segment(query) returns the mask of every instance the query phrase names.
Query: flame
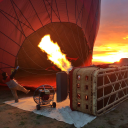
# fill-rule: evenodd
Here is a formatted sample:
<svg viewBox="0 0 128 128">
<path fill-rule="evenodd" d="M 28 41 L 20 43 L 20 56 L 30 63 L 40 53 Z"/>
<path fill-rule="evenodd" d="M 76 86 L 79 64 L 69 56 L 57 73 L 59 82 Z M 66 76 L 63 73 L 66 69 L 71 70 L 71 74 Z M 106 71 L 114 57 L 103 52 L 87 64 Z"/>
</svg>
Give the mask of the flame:
<svg viewBox="0 0 128 128">
<path fill-rule="evenodd" d="M 38 46 L 42 51 L 47 53 L 47 55 L 48 59 L 52 61 L 55 65 L 63 71 L 66 71 L 67 72 L 71 70 L 72 68 L 71 63 L 66 59 L 66 55 L 62 53 L 58 44 L 53 42 L 50 38 L 50 35 L 45 35 L 41 40 L 41 41 L 38 45 Z"/>
</svg>

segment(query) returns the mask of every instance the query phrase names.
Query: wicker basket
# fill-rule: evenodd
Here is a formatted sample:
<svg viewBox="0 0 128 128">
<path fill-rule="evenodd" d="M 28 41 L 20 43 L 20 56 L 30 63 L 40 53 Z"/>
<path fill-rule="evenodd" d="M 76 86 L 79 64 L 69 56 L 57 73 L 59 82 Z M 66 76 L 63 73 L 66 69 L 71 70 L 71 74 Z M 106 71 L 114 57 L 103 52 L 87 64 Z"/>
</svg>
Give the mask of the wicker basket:
<svg viewBox="0 0 128 128">
<path fill-rule="evenodd" d="M 104 68 L 106 69 L 96 67 L 76 68 L 75 68 L 71 71 L 69 75 L 70 81 L 70 106 L 72 110 L 75 110 L 90 114 L 96 115 L 100 115 L 108 111 L 128 98 L 128 66 L 122 66 L 124 67 L 108 68 Z"/>
</svg>

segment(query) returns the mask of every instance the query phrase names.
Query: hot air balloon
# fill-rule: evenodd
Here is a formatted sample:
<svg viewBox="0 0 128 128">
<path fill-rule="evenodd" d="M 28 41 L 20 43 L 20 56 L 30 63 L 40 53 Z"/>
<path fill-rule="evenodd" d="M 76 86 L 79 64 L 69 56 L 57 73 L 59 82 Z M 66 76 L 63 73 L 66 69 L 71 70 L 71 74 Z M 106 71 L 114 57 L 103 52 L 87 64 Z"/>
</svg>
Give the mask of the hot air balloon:
<svg viewBox="0 0 128 128">
<path fill-rule="evenodd" d="M 34 86 L 40 81 L 43 83 L 41 84 L 52 82 L 55 86 L 55 76 L 58 71 L 62 71 L 54 64 L 51 61 L 47 59 L 47 53 L 41 51 L 38 45 L 42 37 L 49 34 L 52 40 L 58 44 L 61 50 L 66 56 L 66 57 L 71 63 L 73 67 L 82 66 L 86 66 L 91 65 L 93 50 L 94 43 L 97 35 L 100 21 L 100 10 L 101 0 L 21 0 L 0 0 L 0 73 L 6 72 L 10 75 L 12 69 L 19 65 L 20 69 L 17 73 L 21 75 L 18 80 L 21 80 L 24 84 L 24 79 L 28 79 L 33 82 L 27 86 Z M 40 80 L 38 79 L 40 74 L 42 79 Z"/>
</svg>

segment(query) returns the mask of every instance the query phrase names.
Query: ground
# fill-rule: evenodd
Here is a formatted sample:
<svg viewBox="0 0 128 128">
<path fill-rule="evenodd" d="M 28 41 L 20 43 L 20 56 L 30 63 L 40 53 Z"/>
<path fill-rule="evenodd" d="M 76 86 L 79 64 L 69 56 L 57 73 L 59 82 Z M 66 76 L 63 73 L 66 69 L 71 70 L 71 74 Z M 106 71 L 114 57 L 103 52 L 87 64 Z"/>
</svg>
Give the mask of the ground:
<svg viewBox="0 0 128 128">
<path fill-rule="evenodd" d="M 58 121 L 54 119 L 49 118 L 44 116 L 38 115 L 32 112 L 25 111 L 11 106 L 3 103 L 4 101 L 13 100 L 13 97 L 10 90 L 6 87 L 0 86 L 0 128 L 75 128 L 74 125 L 70 125 L 63 122 Z M 84 128 L 128 128 L 128 110 L 127 112 L 128 104 L 128 100 L 127 100 L 121 104 L 114 110 L 108 113 L 98 117 L 94 120 L 83 127 Z M 25 96 L 27 95 L 22 92 L 18 92 L 19 98 L 25 97 Z M 31 91 L 27 96 L 32 96 L 34 91 L 35 90 L 31 90 Z"/>
</svg>

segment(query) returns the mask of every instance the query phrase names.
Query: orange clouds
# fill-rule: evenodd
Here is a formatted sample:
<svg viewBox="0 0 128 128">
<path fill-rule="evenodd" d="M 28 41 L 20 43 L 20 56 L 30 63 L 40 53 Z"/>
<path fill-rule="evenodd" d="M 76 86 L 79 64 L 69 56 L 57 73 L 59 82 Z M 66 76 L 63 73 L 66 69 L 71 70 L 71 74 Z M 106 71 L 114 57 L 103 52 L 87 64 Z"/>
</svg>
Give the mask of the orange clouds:
<svg viewBox="0 0 128 128">
<path fill-rule="evenodd" d="M 128 51 L 127 53 L 128 46 L 124 45 L 125 46 L 120 46 L 113 44 L 114 45 L 110 44 L 112 45 L 102 45 L 98 47 L 94 47 L 93 58 L 92 62 L 94 63 L 94 64 L 98 62 L 103 63 L 113 63 L 120 60 L 122 58 L 128 58 Z"/>
<path fill-rule="evenodd" d="M 122 58 L 128 58 L 128 24 L 127 26 L 128 20 L 128 15 L 127 17 L 128 7 L 127 9 L 128 1 L 126 0 L 103 0 L 101 3 L 101 17 L 100 26 L 97 37 L 95 43 L 93 53 L 93 64 L 97 63 L 112 63 L 116 61 L 118 61 Z"/>
<path fill-rule="evenodd" d="M 126 39 L 124 40 L 128 39 L 128 34 L 127 36 L 122 39 Z"/>
</svg>

